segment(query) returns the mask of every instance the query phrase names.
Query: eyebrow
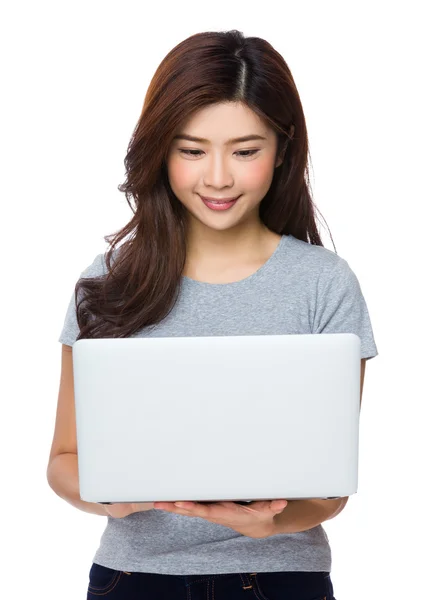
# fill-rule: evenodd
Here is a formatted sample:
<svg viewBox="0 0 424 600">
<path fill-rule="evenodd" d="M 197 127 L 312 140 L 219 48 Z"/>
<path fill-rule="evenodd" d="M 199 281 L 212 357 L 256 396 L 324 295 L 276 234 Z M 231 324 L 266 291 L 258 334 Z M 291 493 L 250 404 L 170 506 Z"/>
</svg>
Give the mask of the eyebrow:
<svg viewBox="0 0 424 600">
<path fill-rule="evenodd" d="M 248 141 L 253 140 L 265 140 L 268 138 L 259 135 L 253 134 L 252 134 L 228 140 L 225 144 L 226 146 L 231 144 Z M 185 140 L 202 143 L 210 143 L 210 141 L 204 138 L 195 137 L 188 134 L 183 133 L 175 136 L 173 140 Z"/>
</svg>

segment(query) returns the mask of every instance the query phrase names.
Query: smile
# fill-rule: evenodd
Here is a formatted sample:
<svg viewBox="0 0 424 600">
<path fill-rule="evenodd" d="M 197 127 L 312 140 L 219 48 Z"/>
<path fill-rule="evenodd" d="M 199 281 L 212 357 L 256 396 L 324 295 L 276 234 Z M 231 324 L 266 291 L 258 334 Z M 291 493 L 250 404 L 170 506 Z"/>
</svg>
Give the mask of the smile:
<svg viewBox="0 0 424 600">
<path fill-rule="evenodd" d="M 212 210 L 219 210 L 217 211 L 227 210 L 233 206 L 234 206 L 237 201 L 239 197 L 234 198 L 236 199 L 230 200 L 209 200 L 201 196 L 200 197 L 205 205 Z"/>
</svg>

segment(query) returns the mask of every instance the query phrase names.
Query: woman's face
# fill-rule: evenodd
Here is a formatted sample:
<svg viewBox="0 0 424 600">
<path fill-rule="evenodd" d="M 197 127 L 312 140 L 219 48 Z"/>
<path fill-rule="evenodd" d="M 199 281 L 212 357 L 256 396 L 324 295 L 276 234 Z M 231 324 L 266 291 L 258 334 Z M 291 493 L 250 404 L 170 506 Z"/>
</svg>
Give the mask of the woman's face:
<svg viewBox="0 0 424 600">
<path fill-rule="evenodd" d="M 275 132 L 267 127 L 252 110 L 240 103 L 231 102 L 212 105 L 200 110 L 184 124 L 178 132 L 178 137 L 187 135 L 205 139 L 202 141 L 192 141 L 174 138 L 167 155 L 168 178 L 173 192 L 187 210 L 192 225 L 218 230 L 224 230 L 243 225 L 259 222 L 259 205 L 271 185 L 275 169 L 283 162 L 276 158 L 277 136 Z M 205 196 L 216 199 L 240 197 L 228 209 L 218 210 L 204 203 L 200 196 Z M 233 138 L 255 135 L 265 138 L 238 142 L 230 142 Z"/>
</svg>

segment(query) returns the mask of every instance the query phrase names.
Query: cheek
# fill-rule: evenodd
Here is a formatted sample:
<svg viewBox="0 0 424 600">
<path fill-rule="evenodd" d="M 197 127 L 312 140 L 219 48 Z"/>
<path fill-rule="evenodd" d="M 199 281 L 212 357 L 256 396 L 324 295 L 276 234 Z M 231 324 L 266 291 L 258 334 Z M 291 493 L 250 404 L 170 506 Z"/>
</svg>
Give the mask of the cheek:
<svg viewBox="0 0 424 600">
<path fill-rule="evenodd" d="M 265 185 L 269 184 L 270 180 L 272 180 L 273 174 L 272 163 L 256 161 L 254 163 L 250 164 L 248 169 L 246 169 L 243 175 L 243 183 L 246 187 L 253 188 L 260 188 Z"/>
<path fill-rule="evenodd" d="M 168 168 L 168 176 L 170 180 L 171 184 L 177 188 L 185 188 L 190 186 L 193 182 L 193 169 L 188 168 L 183 164 L 179 163 L 178 166 L 170 164 Z"/>
</svg>

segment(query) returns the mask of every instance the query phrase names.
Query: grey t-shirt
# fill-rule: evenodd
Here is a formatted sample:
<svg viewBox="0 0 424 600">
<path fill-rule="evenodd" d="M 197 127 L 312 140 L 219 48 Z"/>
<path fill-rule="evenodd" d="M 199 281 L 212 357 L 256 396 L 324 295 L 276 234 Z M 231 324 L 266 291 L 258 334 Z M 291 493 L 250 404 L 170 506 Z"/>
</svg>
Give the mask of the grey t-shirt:
<svg viewBox="0 0 424 600">
<path fill-rule="evenodd" d="M 163 337 L 182 336 L 347 333 L 356 333 L 361 339 L 361 358 L 370 359 L 378 355 L 366 303 L 356 276 L 346 261 L 329 249 L 309 244 L 290 235 L 284 235 L 274 253 L 262 267 L 249 277 L 233 283 L 210 284 L 183 277 L 181 294 L 171 313 L 160 323 L 144 329 L 132 337 L 159 336 Z M 321 525 L 300 533 L 280 534 L 267 538 L 255 539 L 244 536 L 229 528 L 195 517 L 188 517 L 153 509 L 132 514 L 122 519 L 109 517 L 93 562 L 118 570 L 177 575 L 217 574 L 247 572 L 300 571 L 331 571 L 331 551 L 327 535 Z M 59 342 L 72 346 L 79 332 L 76 320 L 74 298 L 72 294 Z M 80 276 L 90 277 L 106 273 L 104 254 L 99 254 Z"/>
</svg>

